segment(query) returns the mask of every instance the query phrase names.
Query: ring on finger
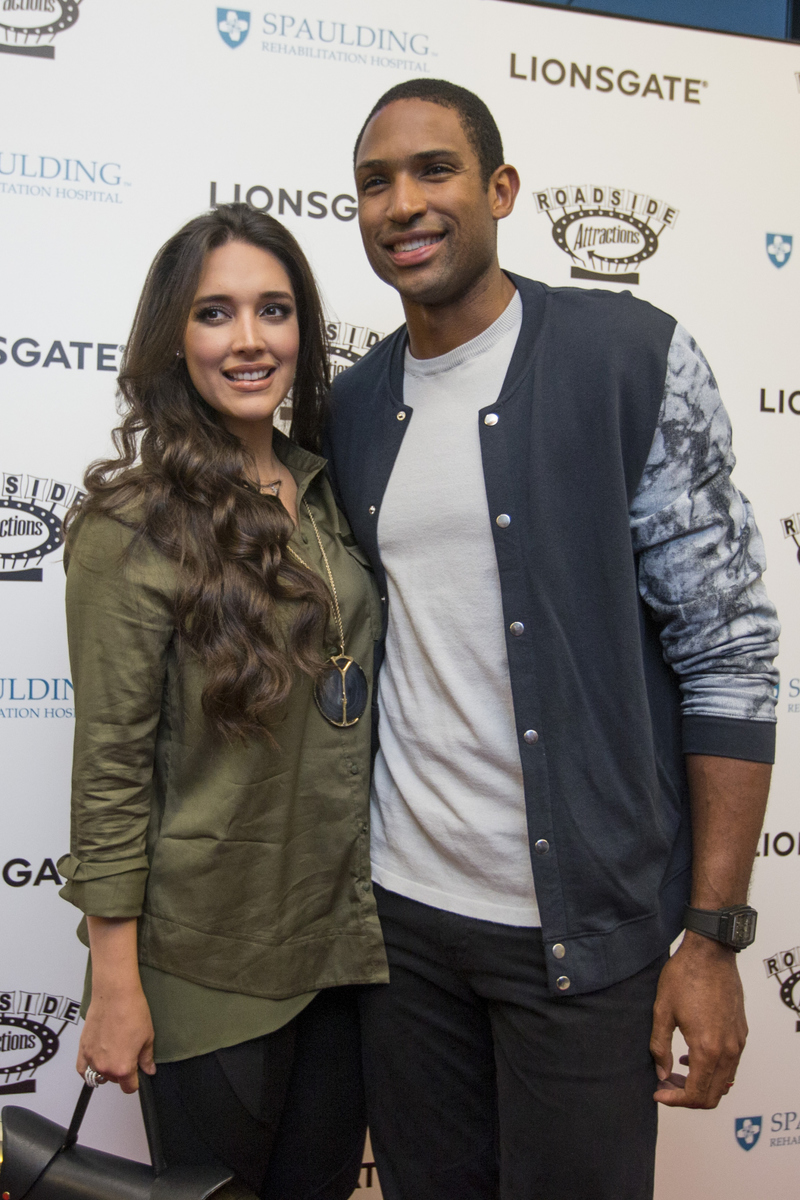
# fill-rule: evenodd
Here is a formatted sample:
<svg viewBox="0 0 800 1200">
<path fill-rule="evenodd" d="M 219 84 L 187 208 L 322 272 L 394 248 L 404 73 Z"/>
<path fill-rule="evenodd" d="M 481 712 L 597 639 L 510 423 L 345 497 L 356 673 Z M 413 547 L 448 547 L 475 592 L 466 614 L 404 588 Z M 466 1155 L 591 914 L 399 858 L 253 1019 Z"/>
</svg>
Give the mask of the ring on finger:
<svg viewBox="0 0 800 1200">
<path fill-rule="evenodd" d="M 93 1088 L 95 1088 L 107 1082 L 106 1077 L 92 1068 L 91 1066 L 87 1066 L 84 1072 L 84 1078 L 87 1085 Z"/>
</svg>

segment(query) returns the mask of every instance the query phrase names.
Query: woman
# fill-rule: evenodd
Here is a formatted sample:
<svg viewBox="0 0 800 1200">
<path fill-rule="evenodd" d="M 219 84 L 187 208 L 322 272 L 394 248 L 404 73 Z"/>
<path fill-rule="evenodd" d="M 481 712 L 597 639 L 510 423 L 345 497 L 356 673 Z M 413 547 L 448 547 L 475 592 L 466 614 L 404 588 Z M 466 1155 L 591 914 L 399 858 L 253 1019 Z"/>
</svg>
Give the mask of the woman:
<svg viewBox="0 0 800 1200">
<path fill-rule="evenodd" d="M 221 1160 L 263 1198 L 348 1197 L 357 1183 L 365 1131 L 354 986 L 388 978 L 370 883 L 368 833 L 369 717 L 372 655 L 381 609 L 368 568 L 333 500 L 318 452 L 328 383 L 321 306 L 308 264 L 295 240 L 276 220 L 233 203 L 191 221 L 164 245 L 152 265 L 136 314 L 119 382 L 127 412 L 115 436 L 117 457 L 91 466 L 85 478 L 86 495 L 68 525 L 67 615 L 76 708 L 71 854 L 61 860 L 65 898 L 83 910 L 82 939 L 90 944 L 91 992 L 76 1067 L 91 1083 L 100 1075 L 134 1092 L 138 1066 L 153 1077 L 167 1164 Z M 273 429 L 274 414 L 292 388 L 292 438 Z"/>
</svg>

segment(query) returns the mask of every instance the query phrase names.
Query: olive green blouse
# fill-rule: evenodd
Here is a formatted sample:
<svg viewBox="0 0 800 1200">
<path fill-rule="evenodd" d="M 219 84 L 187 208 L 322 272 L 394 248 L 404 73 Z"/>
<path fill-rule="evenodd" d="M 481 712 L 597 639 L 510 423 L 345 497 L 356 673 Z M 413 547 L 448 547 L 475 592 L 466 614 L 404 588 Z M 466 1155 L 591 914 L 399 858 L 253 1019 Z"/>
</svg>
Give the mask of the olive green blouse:
<svg viewBox="0 0 800 1200">
<path fill-rule="evenodd" d="M 178 655 L 174 622 L 176 567 L 120 521 L 95 515 L 84 517 L 71 549 L 67 580 L 68 630 L 76 712 L 73 770 L 71 852 L 58 863 L 67 883 L 61 894 L 88 915 L 138 918 L 141 975 L 155 1025 L 157 1062 L 189 1057 L 267 1033 L 291 1019 L 322 987 L 387 981 L 388 974 L 370 882 L 368 813 L 370 734 L 369 707 L 357 724 L 343 730 L 327 723 L 314 705 L 312 682 L 300 674 L 273 730 L 274 739 L 230 745 L 214 735 L 201 709 L 204 670 L 196 658 Z M 323 559 L 302 500 L 306 498 L 319 528 L 340 601 L 347 652 L 361 665 L 371 686 L 374 643 L 380 632 L 380 605 L 369 568 L 334 500 L 320 459 L 275 433 L 275 450 L 297 480 L 299 521 L 289 544 L 327 582 Z M 339 652 L 335 624 L 331 621 L 325 653 Z"/>
</svg>

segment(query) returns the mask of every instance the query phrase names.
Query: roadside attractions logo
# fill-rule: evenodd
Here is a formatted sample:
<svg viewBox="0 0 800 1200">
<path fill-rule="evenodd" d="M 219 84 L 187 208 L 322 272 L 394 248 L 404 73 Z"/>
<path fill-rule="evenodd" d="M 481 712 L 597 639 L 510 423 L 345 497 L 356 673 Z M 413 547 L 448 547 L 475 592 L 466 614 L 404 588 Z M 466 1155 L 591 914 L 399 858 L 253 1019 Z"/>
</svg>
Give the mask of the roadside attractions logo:
<svg viewBox="0 0 800 1200">
<path fill-rule="evenodd" d="M 385 334 L 379 334 L 378 329 L 369 329 L 367 325 L 349 325 L 341 320 L 329 320 L 325 325 L 325 336 L 327 340 L 327 361 L 329 361 L 332 380 L 350 367 L 380 342 L 384 340 Z M 293 413 L 291 406 L 291 391 L 277 411 L 277 417 L 284 433 L 288 433 Z"/>
<path fill-rule="evenodd" d="M 53 59 L 55 55 L 54 38 L 75 24 L 78 19 L 81 0 L 0 0 L 0 52 Z"/>
<path fill-rule="evenodd" d="M 795 947 L 777 953 L 763 960 L 767 976 L 771 979 L 775 979 L 779 985 L 781 1001 L 799 1018 L 800 1014 L 800 947 Z M 800 1019 L 796 1019 L 795 1024 L 795 1031 L 800 1033 Z"/>
<path fill-rule="evenodd" d="M 80 1002 L 63 995 L 15 990 L 0 992 L 0 1095 L 36 1092 L 36 1071 L 55 1057 L 60 1047 L 60 1041 L 68 1025 L 77 1025 L 79 1018 Z"/>
<path fill-rule="evenodd" d="M 68 157 L 0 149 L 0 194 L 66 200 L 73 200 L 117 204 L 124 203 L 121 189 L 130 187 L 131 183 L 122 179 L 121 163 L 97 159 Z"/>
<path fill-rule="evenodd" d="M 337 194 L 330 200 L 328 191 L 312 190 L 304 194 L 301 189 L 270 188 L 262 184 L 255 184 L 244 189 L 236 182 L 227 198 L 218 198 L 218 182 L 210 181 L 209 207 L 214 208 L 223 203 L 243 201 L 258 212 L 270 212 L 277 203 L 276 215 L 280 217 L 290 215 L 318 220 L 324 219 L 330 215 L 345 223 L 353 220 L 357 213 L 357 199 L 348 193 Z"/>
<path fill-rule="evenodd" d="M 430 72 L 429 59 L 437 56 L 425 31 L 375 26 L 334 19 L 328 14 L 324 19 L 313 15 L 267 12 L 262 16 L 262 52 L 288 55 L 302 58 L 354 65 L 380 67 L 414 73 Z"/>
<path fill-rule="evenodd" d="M 618 92 L 626 96 L 689 104 L 701 104 L 701 89 L 708 87 L 708 82 L 702 79 L 629 69 L 618 70 L 612 66 L 587 64 L 567 63 L 559 59 L 510 53 L 510 78 L 535 83 L 542 83 L 555 87 L 564 86 L 602 93 Z"/>
<path fill-rule="evenodd" d="M 354 326 L 347 323 L 330 321 L 325 325 L 331 380 L 357 362 L 374 346 L 384 338 L 384 334 L 365 326 Z M 283 431 L 288 433 L 293 414 L 291 394 L 278 410 L 277 417 L 282 425 Z"/>
<path fill-rule="evenodd" d="M 0 582 L 41 582 L 43 578 L 43 561 L 63 545 L 62 518 L 73 501 L 84 494 L 77 486 L 57 480 L 20 473 L 3 473 L 0 494 Z"/>
<path fill-rule="evenodd" d="M 784 539 L 790 539 L 797 550 L 797 559 L 800 563 L 800 511 L 787 517 L 781 518 L 781 525 L 783 532 Z M 800 392 L 792 394 L 800 397 Z"/>
<path fill-rule="evenodd" d="M 674 229 L 680 211 L 668 202 L 622 187 L 585 184 L 545 188 L 534 193 L 537 212 L 549 216 L 556 245 L 572 260 L 571 278 L 631 284 L 639 284 L 638 266 L 658 251 L 660 238 L 666 229 Z"/>
<path fill-rule="evenodd" d="M 350 325 L 344 322 L 327 322 L 326 327 L 326 335 L 328 339 L 328 349 L 332 379 L 361 359 L 365 354 L 382 340 L 385 335 L 368 327 Z"/>
</svg>

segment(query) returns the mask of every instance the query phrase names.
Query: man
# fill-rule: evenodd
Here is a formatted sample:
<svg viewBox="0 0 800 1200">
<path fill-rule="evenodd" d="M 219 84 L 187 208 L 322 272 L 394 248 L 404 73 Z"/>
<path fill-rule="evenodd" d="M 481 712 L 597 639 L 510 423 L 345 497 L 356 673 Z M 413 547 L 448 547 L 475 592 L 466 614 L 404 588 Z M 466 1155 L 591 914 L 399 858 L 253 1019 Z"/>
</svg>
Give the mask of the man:
<svg viewBox="0 0 800 1200">
<path fill-rule="evenodd" d="M 776 616 L 760 582 L 764 553 L 748 502 L 731 484 L 730 428 L 709 368 L 691 337 L 670 317 L 625 293 L 551 288 L 501 271 L 496 252 L 496 223 L 511 212 L 520 185 L 488 108 L 472 93 L 440 80 L 402 83 L 377 101 L 354 151 L 360 227 L 369 263 L 401 296 L 407 323 L 335 382 L 329 452 L 332 472 L 353 531 L 373 562 L 385 609 L 385 651 L 378 696 L 380 744 L 373 783 L 373 876 L 390 962 L 391 984 L 368 992 L 362 1009 L 370 1122 L 381 1185 L 387 1200 L 641 1200 L 652 1195 L 657 1104 L 712 1108 L 732 1085 L 747 1031 L 735 953 L 753 938 L 747 888 L 766 801 L 773 752 Z M 671 1043 L 676 1026 L 689 1044 L 688 1075 L 674 1074 Z M 667 950 L 684 925 L 691 926 L 671 959 Z"/>
</svg>

